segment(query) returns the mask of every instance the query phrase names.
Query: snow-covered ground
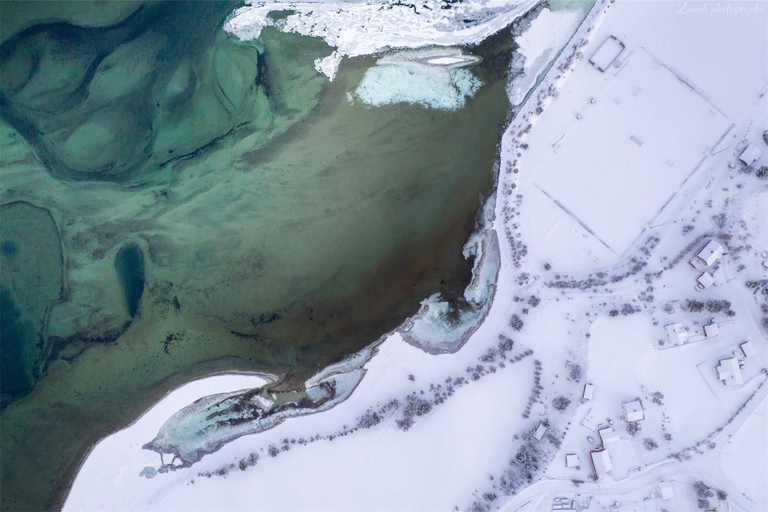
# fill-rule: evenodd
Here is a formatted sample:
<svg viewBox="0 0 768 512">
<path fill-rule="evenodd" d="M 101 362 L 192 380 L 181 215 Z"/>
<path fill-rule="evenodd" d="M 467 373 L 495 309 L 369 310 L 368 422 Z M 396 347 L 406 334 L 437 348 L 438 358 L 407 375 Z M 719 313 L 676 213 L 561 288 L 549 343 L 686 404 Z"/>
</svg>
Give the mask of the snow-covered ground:
<svg viewBox="0 0 768 512">
<path fill-rule="evenodd" d="M 174 392 L 132 426 L 100 442 L 83 465 L 64 508 L 68 510 L 141 509 L 168 510 L 569 510 L 690 510 L 713 507 L 725 510 L 766 510 L 768 319 L 768 178 L 764 177 L 768 150 L 762 134 L 768 127 L 768 7 L 763 3 L 719 3 L 616 0 L 597 2 L 503 136 L 492 228 L 482 237 L 497 236 L 498 262 L 479 270 L 467 297 L 482 305 L 481 325 L 458 329 L 472 336 L 455 338 L 446 325 L 420 326 L 418 343 L 407 343 L 408 329 L 383 337 L 359 363 L 366 372 L 348 399 L 321 413 L 294 416 L 259 434 L 240 436 L 195 463 L 147 478 L 161 457 L 140 447 L 157 435 L 165 419 L 203 395 L 241 390 L 243 382 L 205 379 Z M 374 10 L 378 4 L 300 4 L 287 26 L 329 35 L 332 19 L 339 35 L 326 37 L 345 55 L 378 50 L 389 43 L 338 30 L 350 14 Z M 547 9 L 531 24 L 529 42 L 521 45 L 526 56 L 544 55 L 575 28 L 571 20 L 554 21 L 558 34 L 546 43 L 539 20 L 548 21 Z M 710 268 L 715 286 L 696 291 L 698 272 L 687 263 L 711 238 L 722 244 L 726 254 Z M 435 26 L 416 37 L 405 26 L 393 31 L 395 46 L 419 46 L 439 32 L 438 44 L 458 44 L 467 28 Z M 588 451 L 603 447 L 597 429 L 611 425 L 620 438 L 606 446 L 614 467 L 598 481 Z M 720 334 L 679 346 L 668 346 L 664 326 L 681 322 L 692 334 L 716 323 Z M 626 46 L 603 73 L 588 61 L 611 35 Z M 742 360 L 743 385 L 726 386 L 717 377 L 717 362 L 732 356 Z M 274 5 L 263 4 L 241 12 L 229 22 L 240 31 L 253 30 Z M 623 416 L 622 403 L 640 399 L 645 419 L 630 423 Z M 761 149 L 763 157 L 747 168 L 736 160 L 748 143 Z M 738 347 L 747 339 L 758 352 L 745 358 Z M 579 456 L 579 468 L 564 467 L 567 453 Z M 445 346 L 428 344 L 429 333 L 439 333 Z M 593 399 L 581 400 L 586 383 L 594 385 Z M 663 500 L 661 486 L 671 488 L 675 496 Z M 375 28 L 386 35 L 388 15 Z M 498 267 L 495 287 L 484 284 Z M 545 430 L 540 440 L 532 434 L 541 424 Z M 496 4 L 505 13 L 525 11 Z M 310 385 L 330 376 L 323 371 Z"/>
</svg>

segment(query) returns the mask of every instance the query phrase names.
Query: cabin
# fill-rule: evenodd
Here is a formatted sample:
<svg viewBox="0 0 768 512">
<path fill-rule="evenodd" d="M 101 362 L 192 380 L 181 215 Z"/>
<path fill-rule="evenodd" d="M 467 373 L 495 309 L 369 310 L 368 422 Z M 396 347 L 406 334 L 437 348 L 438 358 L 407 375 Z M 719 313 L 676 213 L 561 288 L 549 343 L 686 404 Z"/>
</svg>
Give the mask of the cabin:
<svg viewBox="0 0 768 512">
<path fill-rule="evenodd" d="M 592 399 L 593 398 L 594 390 L 594 385 L 588 383 L 584 385 L 584 388 L 582 398 L 583 400 L 588 401 Z"/>
<path fill-rule="evenodd" d="M 699 289 L 705 289 L 710 287 L 714 285 L 715 281 L 714 277 L 708 272 L 703 272 L 697 279 Z"/>
<path fill-rule="evenodd" d="M 761 157 L 762 153 L 756 145 L 752 144 L 747 147 L 744 150 L 738 158 L 741 163 L 746 166 L 752 165 L 755 161 Z"/>
<path fill-rule="evenodd" d="M 536 429 L 533 434 L 533 436 L 537 441 L 541 441 L 541 440 L 546 432 L 547 428 L 543 423 L 539 423 L 538 427 Z"/>
<path fill-rule="evenodd" d="M 755 356 L 757 352 L 754 345 L 751 341 L 745 341 L 739 345 L 740 348 L 745 358 L 747 358 Z"/>
<path fill-rule="evenodd" d="M 577 454 L 567 454 L 566 457 L 566 467 L 571 468 L 579 468 L 580 466 L 580 462 L 579 458 Z"/>
<path fill-rule="evenodd" d="M 718 324 L 713 321 L 711 323 L 703 326 L 703 330 L 706 337 L 714 337 L 719 335 L 719 328 Z"/>
<path fill-rule="evenodd" d="M 604 72 L 612 65 L 625 49 L 625 44 L 619 40 L 614 36 L 610 36 L 596 51 L 589 60 L 589 62 L 597 71 Z"/>
<path fill-rule="evenodd" d="M 644 420 L 644 410 L 641 403 L 639 399 L 635 399 L 635 400 L 622 404 L 625 419 L 629 422 L 635 422 Z"/>
<path fill-rule="evenodd" d="M 674 493 L 671 482 L 660 482 L 659 485 L 660 495 L 663 501 L 672 499 L 674 497 Z"/>
<path fill-rule="evenodd" d="M 611 427 L 607 427 L 597 430 L 600 436 L 604 447 L 608 444 L 619 441 L 620 439 L 619 434 Z"/>
<path fill-rule="evenodd" d="M 667 339 L 668 343 L 675 345 L 681 345 L 685 343 L 688 337 L 688 332 L 685 328 L 682 323 L 676 323 L 672 324 L 667 324 L 664 328 L 667 335 Z"/>
</svg>

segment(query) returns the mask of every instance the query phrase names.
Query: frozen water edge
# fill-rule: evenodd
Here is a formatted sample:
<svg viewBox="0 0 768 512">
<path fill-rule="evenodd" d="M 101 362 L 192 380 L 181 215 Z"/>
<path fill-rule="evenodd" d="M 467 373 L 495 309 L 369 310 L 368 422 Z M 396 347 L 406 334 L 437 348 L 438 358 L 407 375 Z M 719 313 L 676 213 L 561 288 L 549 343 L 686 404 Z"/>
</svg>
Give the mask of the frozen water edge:
<svg viewBox="0 0 768 512">
<path fill-rule="evenodd" d="M 343 56 L 368 55 L 395 48 L 417 48 L 427 46 L 453 46 L 479 42 L 508 25 L 535 5 L 538 0 L 504 0 L 489 7 L 479 1 L 456 4 L 450 9 L 441 9 L 441 2 L 430 0 L 424 3 L 428 8 L 421 10 L 392 2 L 377 3 L 313 2 L 288 3 L 281 1 L 253 2 L 235 11 L 225 24 L 225 30 L 242 39 L 256 39 L 265 26 L 274 26 L 280 30 L 323 38 L 330 45 L 336 48 L 334 54 L 316 62 L 317 69 L 332 79 Z M 292 11 L 287 17 L 278 21 L 271 20 L 269 12 Z"/>
<path fill-rule="evenodd" d="M 490 196 L 484 205 L 481 225 L 464 247 L 464 258 L 475 257 L 471 282 L 464 291 L 465 307 L 452 309 L 450 305 L 436 294 L 423 301 L 421 309 L 412 319 L 407 320 L 399 331 L 406 342 L 432 354 L 453 353 L 461 348 L 482 323 L 492 304 L 500 268 L 500 251 L 497 233 L 492 227 L 495 204 L 494 196 Z"/>
<path fill-rule="evenodd" d="M 316 377 L 307 382 L 306 391 L 299 394 L 293 392 L 280 394 L 269 392 L 266 386 L 240 391 L 205 396 L 175 413 L 165 422 L 154 439 L 142 447 L 157 452 L 161 455 L 160 472 L 190 466 L 207 454 L 214 452 L 225 444 L 245 435 L 258 433 L 277 426 L 288 418 L 327 410 L 349 397 L 366 372 L 358 366 L 362 353 L 340 364 L 327 368 Z M 164 454 L 173 455 L 173 461 L 165 463 Z"/>
<path fill-rule="evenodd" d="M 420 311 L 396 330 L 383 336 L 370 346 L 321 371 L 306 381 L 304 392 L 270 393 L 269 386 L 273 378 L 263 386 L 251 389 L 205 396 L 176 412 L 164 423 L 153 440 L 142 447 L 161 454 L 160 473 L 191 466 L 206 455 L 216 451 L 226 444 L 243 436 L 260 433 L 273 428 L 290 418 L 329 410 L 349 397 L 366 374 L 365 366 L 378 351 L 378 346 L 397 331 L 401 334 L 404 341 L 430 354 L 453 353 L 459 350 L 480 326 L 491 306 L 500 267 L 500 255 L 498 238 L 491 225 L 496 203 L 492 196 L 485 202 L 481 225 L 464 247 L 464 257 L 475 257 L 472 273 L 473 277 L 464 294 L 467 307 L 454 312 L 450 305 L 435 295 L 424 301 Z M 172 461 L 166 462 L 163 455 L 172 455 Z M 142 475 L 152 477 L 155 473 L 142 471 Z"/>
</svg>

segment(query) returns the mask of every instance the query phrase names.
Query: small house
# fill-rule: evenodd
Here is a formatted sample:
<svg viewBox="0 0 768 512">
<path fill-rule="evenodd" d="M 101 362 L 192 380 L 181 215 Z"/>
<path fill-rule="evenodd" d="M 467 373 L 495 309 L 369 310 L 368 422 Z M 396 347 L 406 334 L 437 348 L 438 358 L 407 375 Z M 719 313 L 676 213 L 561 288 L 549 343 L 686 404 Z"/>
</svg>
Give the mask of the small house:
<svg viewBox="0 0 768 512">
<path fill-rule="evenodd" d="M 582 395 L 583 400 L 588 401 L 592 399 L 593 398 L 594 390 L 594 385 L 588 383 L 586 384 L 585 384 L 583 392 L 583 397 Z"/>
<path fill-rule="evenodd" d="M 688 332 L 685 328 L 682 323 L 675 323 L 673 324 L 669 324 L 664 327 L 665 331 L 666 331 L 668 343 L 675 345 L 681 345 L 685 343 L 688 337 Z"/>
<path fill-rule="evenodd" d="M 741 163 L 746 166 L 749 166 L 761 157 L 762 153 L 756 145 L 751 144 L 743 150 L 741 154 L 738 158 Z"/>
<path fill-rule="evenodd" d="M 661 498 L 665 501 L 674 498 L 674 493 L 671 482 L 660 482 L 659 487 Z"/>
<path fill-rule="evenodd" d="M 597 479 L 607 475 L 612 468 L 612 464 L 609 453 L 605 448 L 590 450 L 590 455 L 594 471 Z"/>
<path fill-rule="evenodd" d="M 739 345 L 740 348 L 745 358 L 752 357 L 756 355 L 756 350 L 753 343 L 750 341 L 745 341 Z"/>
<path fill-rule="evenodd" d="M 725 385 L 740 385 L 744 383 L 740 365 L 738 359 L 734 357 L 728 359 L 720 360 L 719 364 L 716 369 L 718 374 L 718 379 L 723 381 Z"/>
<path fill-rule="evenodd" d="M 705 271 L 696 279 L 701 289 L 705 289 L 711 287 L 715 282 L 715 280 L 711 273 Z"/>
<path fill-rule="evenodd" d="M 625 419 L 629 422 L 635 422 L 639 421 L 644 420 L 644 410 L 641 403 L 639 399 L 638 399 L 622 404 Z"/>
<path fill-rule="evenodd" d="M 571 468 L 579 468 L 580 466 L 580 462 L 579 458 L 577 454 L 567 454 L 566 457 L 566 467 Z"/>
<path fill-rule="evenodd" d="M 713 321 L 708 324 L 703 326 L 703 330 L 706 337 L 714 337 L 718 335 L 719 335 L 719 327 L 717 323 Z"/>
<path fill-rule="evenodd" d="M 700 265 L 709 266 L 713 265 L 717 260 L 723 256 L 724 250 L 720 244 L 714 240 L 710 240 L 697 254 L 692 262 L 693 263 L 694 261 Z"/>
<path fill-rule="evenodd" d="M 609 426 L 609 427 L 602 428 L 598 431 L 602 441 L 604 447 L 609 444 L 614 442 L 618 442 L 620 439 L 619 435 L 613 428 Z"/>
<path fill-rule="evenodd" d="M 547 428 L 543 423 L 539 423 L 533 434 L 533 436 L 538 442 L 542 439 L 546 432 Z"/>
</svg>

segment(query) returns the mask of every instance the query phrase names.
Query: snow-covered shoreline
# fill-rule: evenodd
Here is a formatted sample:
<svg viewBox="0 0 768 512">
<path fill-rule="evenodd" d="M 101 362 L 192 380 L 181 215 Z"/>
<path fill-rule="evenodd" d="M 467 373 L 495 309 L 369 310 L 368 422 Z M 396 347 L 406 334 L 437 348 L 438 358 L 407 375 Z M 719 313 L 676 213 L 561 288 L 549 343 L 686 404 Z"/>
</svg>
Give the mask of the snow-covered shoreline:
<svg viewBox="0 0 768 512">
<path fill-rule="evenodd" d="M 283 31 L 322 38 L 335 49 L 330 56 L 316 62 L 317 69 L 333 80 L 341 58 L 375 54 L 390 49 L 404 49 L 428 46 L 453 46 L 477 43 L 507 26 L 541 0 L 498 0 L 484 4 L 473 2 L 454 4 L 447 9 L 443 8 L 446 4 L 433 0 L 423 1 L 418 7 L 392 2 L 376 3 L 286 2 L 278 1 L 255 1 L 235 11 L 225 24 L 225 30 L 242 39 L 256 39 L 264 27 L 273 26 Z M 288 15 L 278 21 L 272 19 L 269 13 L 291 11 Z"/>
</svg>

